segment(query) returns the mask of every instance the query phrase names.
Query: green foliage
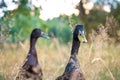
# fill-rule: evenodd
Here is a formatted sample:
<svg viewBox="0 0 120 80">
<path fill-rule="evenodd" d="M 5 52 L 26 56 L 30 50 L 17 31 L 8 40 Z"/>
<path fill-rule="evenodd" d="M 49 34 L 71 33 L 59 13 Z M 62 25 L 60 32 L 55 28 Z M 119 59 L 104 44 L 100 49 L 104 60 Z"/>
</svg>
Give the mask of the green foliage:
<svg viewBox="0 0 120 80">
<path fill-rule="evenodd" d="M 14 43 L 21 41 L 23 42 L 26 38 L 29 38 L 29 36 L 33 28 L 40 28 L 44 30 L 47 28 L 43 21 L 39 18 L 39 14 L 40 10 L 39 8 L 35 8 L 33 11 L 30 7 L 30 6 L 27 5 L 27 0 L 22 0 L 20 1 L 21 3 L 18 8 L 17 10 L 11 11 L 7 11 L 5 15 L 1 20 L 3 24 L 2 23 L 1 27 L 4 27 L 4 24 L 7 28 L 5 30 L 9 31 L 10 34 L 9 35 L 11 39 L 10 39 L 6 42 L 10 42 L 12 41 Z M 2 31 L 4 32 L 3 29 Z"/>
<path fill-rule="evenodd" d="M 110 14 L 114 16 L 118 21 L 120 24 L 120 13 L 119 15 L 120 11 L 120 3 L 119 3 L 116 8 L 112 8 L 111 13 Z"/>
<path fill-rule="evenodd" d="M 0 73 L 0 80 L 6 80 L 3 74 L 2 76 Z"/>
<path fill-rule="evenodd" d="M 0 43 L 1 43 L 6 40 L 7 40 L 7 39 L 9 36 L 9 26 L 7 26 L 7 22 L 5 21 L 0 20 Z"/>
<path fill-rule="evenodd" d="M 64 43 L 67 43 L 71 40 L 72 32 L 71 32 L 69 27 L 64 27 L 58 34 L 59 38 L 60 36 L 59 40 Z"/>
<path fill-rule="evenodd" d="M 112 80 L 110 76 L 109 77 L 109 73 L 108 75 L 106 70 L 102 70 L 99 72 L 100 78 L 100 80 Z"/>
<path fill-rule="evenodd" d="M 112 70 L 113 76 L 117 79 L 115 80 L 119 80 L 120 78 L 120 74 L 119 65 L 115 67 L 112 67 Z"/>
<path fill-rule="evenodd" d="M 107 70 L 102 69 L 99 73 L 100 79 L 101 80 L 112 80 L 110 76 L 110 75 Z M 120 65 L 113 67 L 114 65 L 109 66 L 111 67 L 111 72 L 112 72 L 115 79 L 115 80 L 119 80 L 120 78 L 120 74 L 118 66 Z M 115 65 L 116 65 L 116 64 L 115 63 Z"/>
<path fill-rule="evenodd" d="M 52 20 L 48 20 L 47 23 L 50 27 L 49 30 L 49 34 L 54 37 L 58 38 L 60 42 L 65 43 L 67 43 L 71 40 L 72 36 L 72 31 L 70 30 L 72 30 L 69 25 L 69 23 L 68 16 L 61 16 L 57 18 L 55 18 Z"/>
<path fill-rule="evenodd" d="M 89 15 L 88 18 L 89 23 L 88 21 L 89 25 L 89 27 L 88 25 L 89 29 L 95 28 L 93 29 L 97 29 L 98 25 L 105 22 L 105 21 L 107 14 L 106 12 L 97 10 L 92 10 Z M 102 16 L 102 17 L 101 18 L 101 16 Z"/>
<path fill-rule="evenodd" d="M 109 16 L 109 13 L 107 13 L 102 10 L 96 8 L 91 10 L 89 14 L 88 15 L 84 14 L 81 18 L 80 13 L 79 16 L 74 15 L 67 17 L 69 16 L 63 15 L 58 17 L 51 20 L 46 21 L 46 22 L 40 19 L 39 16 L 40 15 L 39 13 L 41 9 L 39 8 L 35 8 L 35 6 L 33 10 L 29 4 L 28 6 L 28 0 L 20 0 L 20 2 L 19 6 L 16 10 L 12 11 L 9 11 L 5 12 L 5 16 L 1 19 L 0 20 L 0 32 L 3 36 L 1 38 L 1 42 L 11 42 L 16 43 L 20 41 L 22 41 L 22 43 L 25 39 L 29 38 L 30 32 L 31 32 L 33 28 L 41 28 L 43 31 L 48 32 L 49 32 L 50 36 L 52 34 L 53 36 L 58 38 L 60 42 L 65 43 L 69 42 L 71 40 L 72 36 L 72 32 L 71 32 L 76 24 L 78 23 L 86 25 L 85 26 L 86 32 L 87 34 L 87 39 L 88 37 L 90 32 L 91 34 L 92 29 L 97 29 L 98 25 L 101 24 L 105 24 L 106 18 L 106 16 Z M 114 15 L 114 16 L 118 21 L 120 24 L 120 18 L 119 11 L 120 5 L 118 4 L 116 8 L 112 7 L 112 13 L 111 11 L 110 15 Z M 97 0 L 94 6 L 97 7 L 98 5 L 98 7 L 102 6 L 105 1 L 103 0 L 101 1 Z M 118 33 L 117 32 L 116 30 L 120 29 L 119 27 L 117 27 L 114 32 Z M 115 38 L 119 37 L 115 35 L 115 36 L 113 35 L 114 39 Z M 110 1 L 110 5 L 112 6 L 113 5 Z M 81 8 L 78 8 L 79 12 L 80 11 L 79 9 Z M 109 2 L 109 0 L 108 1 L 105 2 Z M 111 1 L 113 2 L 115 0 Z M 80 6 L 83 7 L 83 5 Z M 86 8 L 82 8 L 84 9 Z M 84 11 L 86 10 L 82 10 Z M 86 12 L 82 12 L 84 13 Z M 109 32 L 111 32 L 110 30 Z"/>
</svg>

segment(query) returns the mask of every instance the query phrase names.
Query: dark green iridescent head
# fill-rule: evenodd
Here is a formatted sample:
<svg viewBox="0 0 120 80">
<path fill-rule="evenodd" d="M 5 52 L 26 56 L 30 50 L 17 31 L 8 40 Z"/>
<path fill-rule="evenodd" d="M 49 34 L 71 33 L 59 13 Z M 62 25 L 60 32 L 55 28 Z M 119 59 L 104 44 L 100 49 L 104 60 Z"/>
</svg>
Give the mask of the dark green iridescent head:
<svg viewBox="0 0 120 80">
<path fill-rule="evenodd" d="M 49 39 L 49 36 L 40 29 L 36 28 L 32 31 L 31 36 L 31 38 L 37 38 L 41 37 Z"/>
<path fill-rule="evenodd" d="M 80 41 L 81 42 L 86 43 L 87 41 L 85 36 L 85 32 L 84 27 L 83 25 L 76 25 L 75 29 L 73 33 L 73 38 Z"/>
</svg>

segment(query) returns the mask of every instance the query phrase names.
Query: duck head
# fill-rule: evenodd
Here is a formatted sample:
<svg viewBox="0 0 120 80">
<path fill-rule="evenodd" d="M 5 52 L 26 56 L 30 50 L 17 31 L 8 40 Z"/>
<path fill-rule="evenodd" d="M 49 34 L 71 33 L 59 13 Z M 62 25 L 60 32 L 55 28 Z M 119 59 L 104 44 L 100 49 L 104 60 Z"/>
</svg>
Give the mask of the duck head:
<svg viewBox="0 0 120 80">
<path fill-rule="evenodd" d="M 75 28 L 75 29 L 73 33 L 73 38 L 79 40 L 81 42 L 86 43 L 87 41 L 87 40 L 85 36 L 85 32 L 84 27 L 83 25 L 77 25 Z"/>
<path fill-rule="evenodd" d="M 41 30 L 41 29 L 36 28 L 32 31 L 31 38 L 36 38 L 36 39 L 40 37 L 46 38 L 49 39 L 49 36 L 45 33 L 42 31 Z"/>
</svg>

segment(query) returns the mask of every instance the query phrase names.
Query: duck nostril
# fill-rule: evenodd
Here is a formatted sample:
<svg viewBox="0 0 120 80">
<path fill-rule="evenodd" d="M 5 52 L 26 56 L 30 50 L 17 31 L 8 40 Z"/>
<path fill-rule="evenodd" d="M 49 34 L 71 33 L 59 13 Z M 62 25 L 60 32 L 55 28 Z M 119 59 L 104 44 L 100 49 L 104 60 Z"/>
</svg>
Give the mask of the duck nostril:
<svg viewBox="0 0 120 80">
<path fill-rule="evenodd" d="M 87 41 L 83 41 L 83 43 L 87 43 Z"/>
<path fill-rule="evenodd" d="M 87 43 L 87 40 L 85 39 L 84 38 L 83 43 Z"/>
</svg>

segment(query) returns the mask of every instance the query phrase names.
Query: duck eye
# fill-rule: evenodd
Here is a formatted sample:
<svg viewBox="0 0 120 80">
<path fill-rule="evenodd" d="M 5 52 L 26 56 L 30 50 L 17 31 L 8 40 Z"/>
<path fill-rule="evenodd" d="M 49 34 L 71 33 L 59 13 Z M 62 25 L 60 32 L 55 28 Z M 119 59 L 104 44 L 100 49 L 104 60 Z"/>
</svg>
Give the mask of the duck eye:
<svg viewBox="0 0 120 80">
<path fill-rule="evenodd" d="M 80 37 L 82 35 L 80 30 L 79 33 Z"/>
<path fill-rule="evenodd" d="M 81 36 L 81 32 L 79 35 Z"/>
</svg>

